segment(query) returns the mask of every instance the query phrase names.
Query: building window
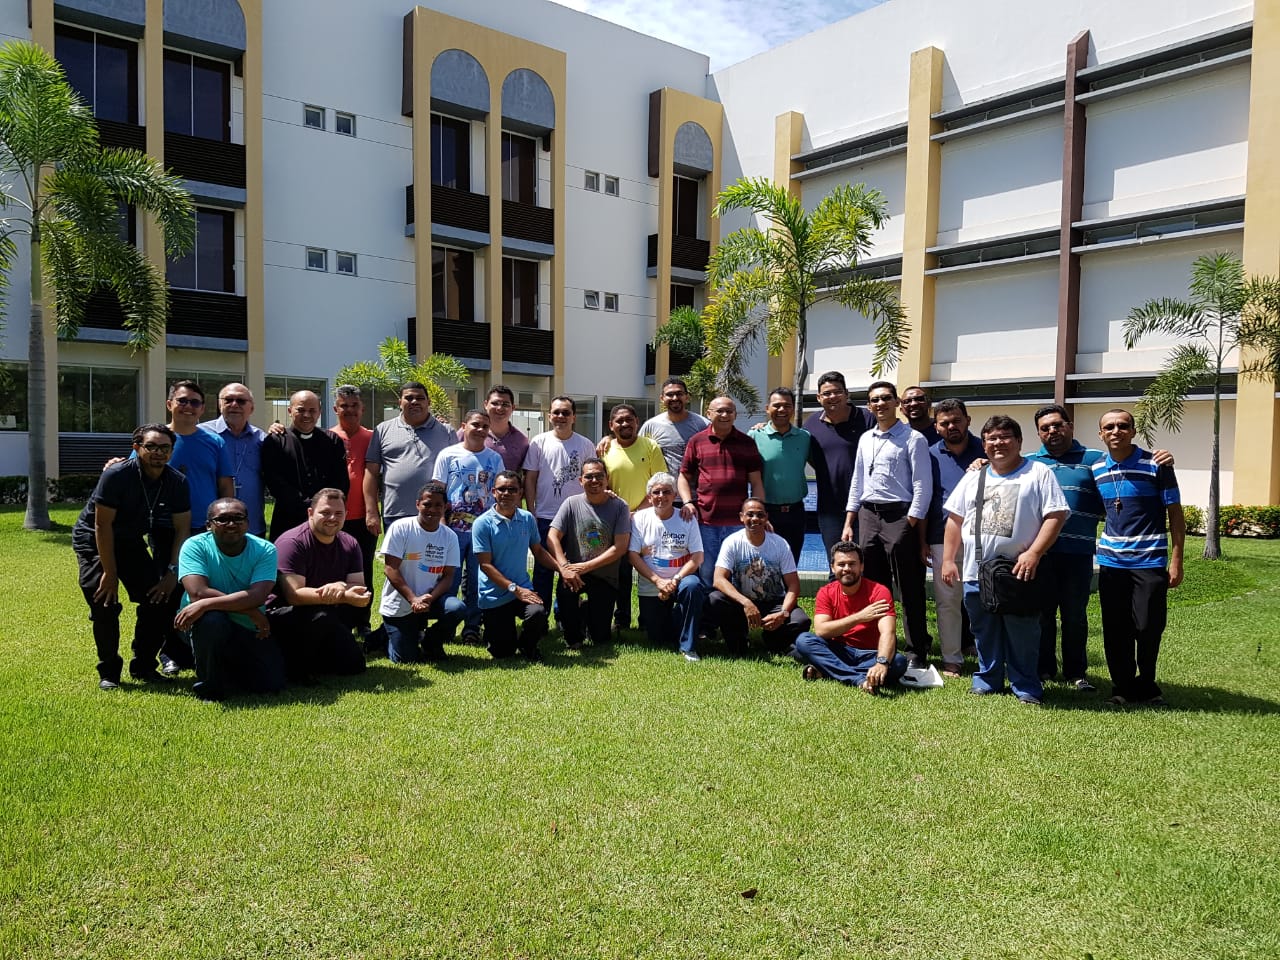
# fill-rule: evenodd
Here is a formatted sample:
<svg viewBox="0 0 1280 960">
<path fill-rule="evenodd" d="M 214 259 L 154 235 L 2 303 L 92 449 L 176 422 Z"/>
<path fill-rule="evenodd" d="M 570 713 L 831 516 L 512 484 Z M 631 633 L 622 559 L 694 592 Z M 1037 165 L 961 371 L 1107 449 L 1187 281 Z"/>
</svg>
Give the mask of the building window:
<svg viewBox="0 0 1280 960">
<path fill-rule="evenodd" d="M 306 266 L 307 270 L 323 271 L 327 272 L 327 250 L 319 248 L 309 248 L 306 248 Z"/>
<path fill-rule="evenodd" d="M 592 171 L 584 171 L 584 189 L 588 191 L 597 192 L 600 190 L 600 173 Z"/>
<path fill-rule="evenodd" d="M 432 183 L 463 191 L 470 191 L 470 124 L 466 121 L 432 113 L 431 118 L 431 163 Z"/>
<path fill-rule="evenodd" d="M 589 309 L 596 310 L 600 308 L 600 295 L 598 291 L 590 290 L 584 290 L 584 308 Z"/>
<path fill-rule="evenodd" d="M 352 137 L 356 136 L 356 117 L 352 114 L 339 112 L 335 112 L 335 132 L 338 134 Z"/>
<path fill-rule="evenodd" d="M 164 56 L 164 106 L 166 131 L 224 142 L 230 141 L 230 64 L 167 49 Z"/>
<path fill-rule="evenodd" d="M 698 181 L 677 175 L 673 179 L 673 192 L 672 223 L 674 235 L 683 237 L 698 238 L 698 201 L 699 185 Z"/>
<path fill-rule="evenodd" d="M 474 257 L 471 252 L 439 247 L 432 247 L 432 316 L 439 319 L 466 322 L 474 321 Z"/>
<path fill-rule="evenodd" d="M 313 129 L 324 130 L 325 126 L 325 110 L 321 107 L 310 105 L 304 105 L 304 125 Z"/>
<path fill-rule="evenodd" d="M 94 433 L 131 433 L 138 424 L 138 370 L 82 366 L 59 366 L 57 375 L 58 425 L 59 432 Z"/>
<path fill-rule="evenodd" d="M 335 264 L 336 272 L 340 274 L 344 274 L 353 276 L 357 275 L 357 256 L 353 253 L 338 251 L 335 255 Z"/>
<path fill-rule="evenodd" d="M 0 362 L 0 431 L 9 430 L 24 430 L 28 429 L 27 392 L 28 373 L 26 363 Z"/>
<path fill-rule="evenodd" d="M 694 286 L 674 283 L 670 285 L 670 309 L 674 310 L 680 307 L 687 307 L 694 308 L 695 304 L 694 300 L 695 292 Z"/>
<path fill-rule="evenodd" d="M 504 326 L 509 326 L 538 328 L 538 306 L 539 266 L 538 262 L 511 258 L 503 258 L 503 306 L 502 319 Z"/>
<path fill-rule="evenodd" d="M 234 212 L 197 207 L 196 214 L 196 238 L 192 249 L 181 258 L 169 260 L 167 278 L 170 286 L 177 288 L 231 293 L 235 292 L 234 267 Z"/>
<path fill-rule="evenodd" d="M 289 398 L 296 392 L 306 390 L 313 392 L 321 399 L 321 409 L 322 421 L 327 417 L 330 423 L 333 416 L 326 412 L 327 380 L 292 376 L 267 375 L 264 379 L 264 398 L 268 408 L 266 412 L 268 418 L 286 424 L 290 422 L 288 411 Z M 327 426 L 329 422 L 322 422 L 321 427 Z M 259 406 L 257 413 L 263 412 Z"/>
<path fill-rule="evenodd" d="M 83 98 L 96 118 L 132 124 L 138 124 L 138 42 L 60 25 L 55 26 L 55 57 L 61 62 L 68 84 Z"/>
<path fill-rule="evenodd" d="M 604 295 L 604 303 L 603 310 L 611 312 L 618 312 L 619 308 L 619 294 L 606 292 Z"/>
<path fill-rule="evenodd" d="M 537 146 L 535 141 L 531 138 L 504 131 L 502 135 L 502 199 L 531 205 L 536 204 L 536 172 Z"/>
<path fill-rule="evenodd" d="M 614 176 L 606 176 L 604 179 L 604 194 L 611 196 L 620 196 L 620 181 L 618 177 Z"/>
</svg>

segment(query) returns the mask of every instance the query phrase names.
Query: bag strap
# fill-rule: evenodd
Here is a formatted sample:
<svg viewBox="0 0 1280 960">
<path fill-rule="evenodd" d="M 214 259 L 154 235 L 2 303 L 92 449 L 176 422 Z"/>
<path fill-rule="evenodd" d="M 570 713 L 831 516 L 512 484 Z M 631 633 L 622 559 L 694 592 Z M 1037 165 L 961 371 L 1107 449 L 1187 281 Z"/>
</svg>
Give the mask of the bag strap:
<svg viewBox="0 0 1280 960">
<path fill-rule="evenodd" d="M 982 562 L 982 550 L 981 531 L 985 486 L 985 479 L 987 468 L 985 464 L 981 469 L 976 494 L 976 512 L 974 529 L 975 543 L 975 566 L 980 566 Z"/>
</svg>

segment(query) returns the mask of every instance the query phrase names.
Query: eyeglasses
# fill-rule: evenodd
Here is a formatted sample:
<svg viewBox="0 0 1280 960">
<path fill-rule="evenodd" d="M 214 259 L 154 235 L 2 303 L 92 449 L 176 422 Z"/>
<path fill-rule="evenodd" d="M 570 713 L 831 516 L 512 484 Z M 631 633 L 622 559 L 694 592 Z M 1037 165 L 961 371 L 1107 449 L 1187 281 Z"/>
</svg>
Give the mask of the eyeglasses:
<svg viewBox="0 0 1280 960">
<path fill-rule="evenodd" d="M 922 396 L 915 396 L 907 398 L 902 398 L 901 402 L 904 404 L 926 404 L 929 402 L 927 398 Z"/>
<path fill-rule="evenodd" d="M 172 450 L 172 446 L 169 444 L 147 443 L 143 443 L 139 446 L 146 452 L 159 452 L 168 453 Z"/>
<path fill-rule="evenodd" d="M 248 517 L 244 514 L 228 514 L 210 518 L 210 523 L 220 526 L 231 526 L 247 522 Z"/>
<path fill-rule="evenodd" d="M 245 397 L 229 396 L 221 397 L 221 403 L 226 404 L 243 405 L 250 402 L 249 398 Z"/>
<path fill-rule="evenodd" d="M 203 399 L 192 397 L 175 397 L 171 399 L 173 403 L 180 406 L 199 407 L 203 406 L 205 402 Z"/>
<path fill-rule="evenodd" d="M 552 410 L 549 415 L 554 418 L 566 418 L 572 416 L 573 412 L 569 410 Z"/>
<path fill-rule="evenodd" d="M 868 404 L 881 404 L 894 402 L 897 399 L 891 395 L 881 395 L 873 397 L 868 397 Z"/>
<path fill-rule="evenodd" d="M 1112 423 L 1099 426 L 1100 432 L 1129 432 L 1134 430 L 1133 425 L 1126 423 Z"/>
<path fill-rule="evenodd" d="M 494 488 L 494 494 L 516 494 L 520 492 L 520 488 L 512 486 L 500 486 Z"/>
<path fill-rule="evenodd" d="M 584 475 L 580 478 L 583 483 L 603 483 L 606 479 L 605 475 L 601 474 L 593 474 L 589 475 Z"/>
<path fill-rule="evenodd" d="M 514 405 L 509 400 L 492 400 L 492 399 L 486 402 L 488 406 L 497 407 L 510 407 Z"/>
</svg>

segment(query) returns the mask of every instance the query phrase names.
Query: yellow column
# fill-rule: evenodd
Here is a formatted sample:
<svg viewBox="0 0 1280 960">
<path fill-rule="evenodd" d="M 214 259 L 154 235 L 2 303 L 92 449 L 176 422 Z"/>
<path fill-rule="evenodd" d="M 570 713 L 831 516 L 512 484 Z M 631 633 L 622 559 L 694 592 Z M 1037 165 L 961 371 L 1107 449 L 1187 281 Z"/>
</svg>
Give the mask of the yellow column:
<svg viewBox="0 0 1280 960">
<path fill-rule="evenodd" d="M 1254 0 L 1253 53 L 1251 60 L 1250 106 L 1244 247 L 1244 267 L 1247 275 L 1280 275 L 1280 182 L 1274 174 L 1280 162 L 1280 0 Z M 1237 389 L 1233 492 L 1233 501 L 1252 505 L 1280 503 L 1280 413 L 1275 396 L 1276 383 L 1241 378 Z"/>
<path fill-rule="evenodd" d="M 44 334 L 44 361 L 46 373 L 46 390 L 44 442 L 47 477 L 59 477 L 57 380 L 58 366 L 58 345 L 56 319 L 55 298 L 51 285 L 45 283 L 43 300 Z M 31 4 L 32 40 L 51 54 L 54 49 L 54 30 L 53 3 L 48 0 Z"/>
<path fill-rule="evenodd" d="M 413 118 L 412 141 L 413 150 L 414 218 L 416 345 L 417 357 L 424 359 L 432 354 L 432 334 L 431 173 L 430 88 L 431 67 L 436 53 L 431 33 L 424 21 L 425 12 L 421 6 L 413 9 Z"/>
<path fill-rule="evenodd" d="M 486 148 L 486 184 L 490 205 L 490 244 L 485 257 L 485 306 L 490 332 L 491 372 L 490 383 L 500 383 L 503 378 L 503 355 L 504 329 L 502 312 L 503 308 L 502 188 L 501 113 L 501 85 L 506 73 L 494 77 L 492 61 L 485 60 L 484 65 L 489 76 L 490 94 L 490 111 L 486 120 L 485 136 Z M 559 391 L 552 389 L 552 396 Z"/>
<path fill-rule="evenodd" d="M 261 0 L 240 0 L 246 27 L 246 49 L 243 55 L 243 119 L 246 173 L 246 202 L 243 215 L 245 254 L 244 292 L 247 311 L 247 342 L 245 384 L 259 400 L 254 413 L 261 427 L 268 423 L 270 405 L 265 402 L 265 281 L 263 261 L 264 244 L 263 129 L 263 37 Z"/>
<path fill-rule="evenodd" d="M 146 153 L 164 165 L 164 67 L 163 14 L 164 0 L 147 0 L 145 11 L 146 24 L 142 43 L 144 107 L 142 118 L 146 132 Z M 168 421 L 165 405 L 167 389 L 167 328 L 154 347 L 142 356 L 142 421 Z M 145 213 L 142 218 L 142 249 L 148 261 L 165 277 L 167 270 L 163 234 L 155 217 Z M 210 403 L 208 412 L 216 412 L 216 403 Z"/>
<path fill-rule="evenodd" d="M 790 195 L 798 200 L 802 193 L 802 183 L 791 179 L 792 175 L 800 170 L 801 165 L 790 158 L 801 150 L 804 119 L 803 114 L 790 110 L 775 117 L 775 149 L 773 179 L 775 183 L 785 187 Z M 770 390 L 777 386 L 790 386 L 794 380 L 796 367 L 796 339 L 794 335 L 786 341 L 780 356 L 768 356 L 765 390 Z M 797 398 L 797 419 L 802 419 L 802 398 Z"/>
<path fill-rule="evenodd" d="M 655 330 L 665 325 L 670 320 L 671 275 L 671 256 L 673 233 L 672 213 L 674 200 L 674 135 L 678 124 L 673 124 L 670 88 L 662 88 L 660 98 L 660 134 L 658 172 L 658 207 L 655 302 Z M 670 350 L 666 344 L 660 344 L 655 354 L 655 386 L 659 387 L 670 374 Z"/>
<path fill-rule="evenodd" d="M 898 374 L 899 384 L 906 385 L 929 380 L 933 351 L 934 303 L 934 278 L 924 272 L 934 266 L 935 257 L 925 251 L 936 242 L 938 213 L 938 194 L 941 160 L 941 146 L 930 138 L 939 126 L 931 117 L 941 106 L 944 53 L 936 47 L 926 47 L 913 53 L 911 57 L 908 119 L 901 299 L 909 327 L 909 343 Z"/>
</svg>

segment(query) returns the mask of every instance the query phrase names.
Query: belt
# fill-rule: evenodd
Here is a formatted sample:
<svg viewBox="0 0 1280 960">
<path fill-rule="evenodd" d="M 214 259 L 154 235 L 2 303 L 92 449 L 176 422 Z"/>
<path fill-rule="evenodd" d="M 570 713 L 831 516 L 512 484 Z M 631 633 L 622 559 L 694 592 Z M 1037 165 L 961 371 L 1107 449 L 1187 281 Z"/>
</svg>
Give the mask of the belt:
<svg viewBox="0 0 1280 960">
<path fill-rule="evenodd" d="M 804 507 L 804 500 L 784 504 L 772 503 L 766 503 L 766 510 L 774 510 L 784 513 L 790 512 L 797 509 L 802 511 Z"/>
<path fill-rule="evenodd" d="M 861 507 L 877 515 L 890 513 L 907 510 L 911 504 L 904 502 L 862 502 Z"/>
</svg>

